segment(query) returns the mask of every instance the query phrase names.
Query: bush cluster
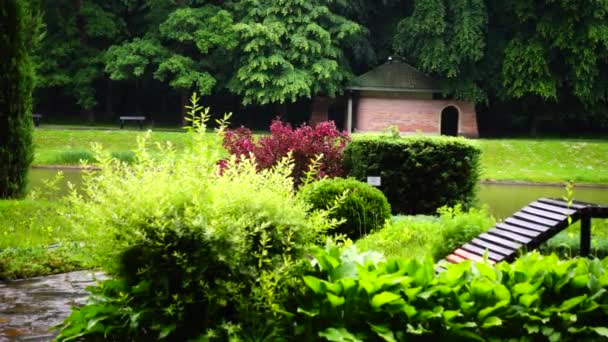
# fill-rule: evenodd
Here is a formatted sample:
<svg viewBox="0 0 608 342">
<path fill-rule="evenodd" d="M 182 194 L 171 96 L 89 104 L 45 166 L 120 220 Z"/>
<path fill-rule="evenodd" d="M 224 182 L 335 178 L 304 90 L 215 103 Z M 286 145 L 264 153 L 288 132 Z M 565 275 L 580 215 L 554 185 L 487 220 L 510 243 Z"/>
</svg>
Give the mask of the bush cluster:
<svg viewBox="0 0 608 342">
<path fill-rule="evenodd" d="M 380 260 L 376 255 L 358 254 L 351 249 L 342 254 L 334 247 L 327 250 L 319 249 L 313 253 L 319 272 L 303 277 L 309 291 L 298 299 L 300 304 L 294 321 L 296 340 L 303 341 L 327 340 L 332 341 L 471 341 L 476 340 L 503 341 L 507 340 L 530 341 L 598 341 L 608 337 L 608 328 L 604 325 L 608 318 L 608 271 L 608 259 L 574 259 L 562 262 L 556 256 L 544 257 L 536 253 L 527 254 L 511 264 L 500 263 L 493 267 L 488 264 L 467 262 L 448 266 L 448 270 L 436 275 L 432 260 L 422 261 L 399 259 Z"/>
<path fill-rule="evenodd" d="M 391 222 L 381 229 L 366 236 L 356 242 L 357 248 L 362 251 L 375 250 L 389 257 L 423 258 L 431 255 L 435 260 L 441 259 L 463 244 L 471 240 L 476 236 L 494 226 L 495 221 L 486 208 L 478 209 L 472 208 L 467 212 L 463 212 L 459 205 L 453 208 L 443 207 L 437 211 L 438 216 L 396 216 L 392 218 Z"/>
<path fill-rule="evenodd" d="M 479 176 L 479 167 L 480 149 L 463 138 L 431 137 L 413 137 L 399 138 L 380 136 L 365 136 L 350 142 L 344 152 L 344 162 L 349 175 L 363 181 L 369 176 L 381 176 L 381 189 L 390 202 L 393 212 L 405 214 L 433 214 L 439 207 L 460 204 L 467 209 L 476 203 L 476 187 Z"/>
<path fill-rule="evenodd" d="M 346 131 L 340 132 L 333 121 L 324 122 L 312 127 L 303 125 L 296 129 L 292 128 L 290 124 L 275 120 L 270 125 L 270 136 L 261 137 L 256 140 L 249 129 L 245 128 L 226 131 L 223 145 L 230 153 L 240 159 L 254 156 L 259 169 L 266 169 L 275 165 L 290 153 L 294 160 L 293 177 L 298 186 L 310 165 L 318 156 L 322 156 L 316 175 L 318 178 L 343 176 L 342 154 L 346 144 L 351 139 Z"/>
<path fill-rule="evenodd" d="M 391 217 L 389 204 L 382 192 L 372 186 L 354 179 L 334 178 L 327 178 L 319 181 L 310 183 L 300 188 L 300 194 L 305 201 L 311 204 L 313 210 L 320 210 L 331 209 L 330 217 L 340 220 L 344 220 L 333 232 L 345 235 L 352 239 L 357 239 L 372 231 L 382 228 L 386 221 Z"/>
<path fill-rule="evenodd" d="M 96 157 L 102 170 L 85 177 L 81 196 L 75 192 L 70 197 L 72 225 L 99 255 L 99 262 L 112 277 L 93 292 L 89 304 L 73 312 L 62 325 L 59 340 L 79 337 L 89 340 L 145 341 L 154 340 L 187 341 L 192 339 L 225 341 L 235 336 L 273 340 L 281 333 L 281 322 L 275 319 L 289 297 L 301 287 L 301 273 L 308 263 L 304 253 L 331 225 L 323 212 L 308 213 L 308 206 L 296 196 L 290 175 L 293 164 L 287 159 L 269 169 L 258 171 L 253 160 L 236 161 L 235 157 L 227 161 L 228 167 L 220 174 L 217 162 L 222 157 L 219 138 L 213 146 L 206 136 L 203 126 L 192 132 L 192 146 L 178 154 L 172 147 L 166 147 L 153 159 L 148 152 L 145 139 L 140 140 L 134 164 L 128 165 L 97 151 Z"/>
</svg>

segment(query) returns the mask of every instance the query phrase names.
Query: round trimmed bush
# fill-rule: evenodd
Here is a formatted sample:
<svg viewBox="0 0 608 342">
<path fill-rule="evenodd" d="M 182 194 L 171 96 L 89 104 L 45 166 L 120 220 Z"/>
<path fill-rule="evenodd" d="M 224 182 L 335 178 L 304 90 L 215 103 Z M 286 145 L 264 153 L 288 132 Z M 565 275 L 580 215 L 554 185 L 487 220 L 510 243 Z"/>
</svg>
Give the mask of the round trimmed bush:
<svg viewBox="0 0 608 342">
<path fill-rule="evenodd" d="M 342 178 L 328 178 L 308 184 L 301 188 L 300 193 L 304 200 L 311 204 L 313 210 L 330 208 L 335 204 L 336 200 L 344 194 L 344 198 L 331 213 L 330 218 L 345 219 L 345 222 L 335 228 L 335 232 L 347 235 L 350 239 L 356 239 L 374 230 L 382 227 L 391 214 L 391 209 L 387 199 L 381 191 L 368 184 L 361 182 L 351 178 L 346 179 Z"/>
</svg>

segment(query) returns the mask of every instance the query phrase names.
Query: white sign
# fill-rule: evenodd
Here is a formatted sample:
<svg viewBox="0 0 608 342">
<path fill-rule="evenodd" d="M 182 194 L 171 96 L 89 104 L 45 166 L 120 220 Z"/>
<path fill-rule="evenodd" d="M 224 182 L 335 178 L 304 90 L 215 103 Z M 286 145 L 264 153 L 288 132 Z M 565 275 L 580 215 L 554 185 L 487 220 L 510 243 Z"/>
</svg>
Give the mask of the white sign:
<svg viewBox="0 0 608 342">
<path fill-rule="evenodd" d="M 368 176 L 367 179 L 367 184 L 374 186 L 380 186 L 381 184 L 381 177 L 377 176 Z"/>
</svg>

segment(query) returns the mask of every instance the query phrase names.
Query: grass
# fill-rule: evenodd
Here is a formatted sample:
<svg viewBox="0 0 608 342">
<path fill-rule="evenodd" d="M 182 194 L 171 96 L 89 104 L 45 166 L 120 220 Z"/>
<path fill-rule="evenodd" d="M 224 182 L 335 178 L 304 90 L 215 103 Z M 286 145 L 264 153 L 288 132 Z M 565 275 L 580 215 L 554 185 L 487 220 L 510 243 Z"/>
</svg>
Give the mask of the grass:
<svg viewBox="0 0 608 342">
<path fill-rule="evenodd" d="M 560 139 L 479 139 L 478 143 L 482 150 L 482 178 L 493 180 L 510 180 L 540 182 L 562 182 L 570 180 L 580 183 L 608 184 L 608 140 Z"/>
<path fill-rule="evenodd" d="M 64 216 L 59 213 L 63 207 L 62 203 L 58 201 L 25 199 L 27 200 L 0 200 L 0 280 L 7 279 L 25 278 L 40 275 L 64 272 L 91 267 L 86 249 L 78 242 L 72 241 L 70 228 Z"/>
<path fill-rule="evenodd" d="M 92 143 L 101 143 L 104 148 L 120 158 L 127 161 L 133 157 L 132 152 L 136 147 L 137 143 L 137 137 L 145 133 L 141 131 L 117 130 L 69 130 L 47 129 L 35 129 L 34 136 L 35 155 L 33 165 L 70 165 L 79 164 L 81 159 L 92 161 L 92 155 L 90 147 Z M 163 143 L 169 141 L 179 150 L 187 143 L 186 135 L 182 132 L 166 132 L 153 132 L 151 139 L 151 143 Z"/>
<path fill-rule="evenodd" d="M 482 150 L 482 179 L 540 182 L 564 182 L 570 180 L 580 183 L 608 184 L 608 140 L 562 139 L 480 139 L 476 141 Z M 130 161 L 133 157 L 132 152 L 136 145 L 136 138 L 143 131 L 123 130 L 102 130 L 98 129 L 88 130 L 77 130 L 45 129 L 36 129 L 34 134 L 35 154 L 34 165 L 69 165 L 78 164 L 82 158 L 91 161 L 90 143 L 99 142 L 109 151 L 122 160 Z M 171 142 L 178 150 L 186 144 L 186 135 L 181 132 L 153 131 L 151 143 Z"/>
</svg>

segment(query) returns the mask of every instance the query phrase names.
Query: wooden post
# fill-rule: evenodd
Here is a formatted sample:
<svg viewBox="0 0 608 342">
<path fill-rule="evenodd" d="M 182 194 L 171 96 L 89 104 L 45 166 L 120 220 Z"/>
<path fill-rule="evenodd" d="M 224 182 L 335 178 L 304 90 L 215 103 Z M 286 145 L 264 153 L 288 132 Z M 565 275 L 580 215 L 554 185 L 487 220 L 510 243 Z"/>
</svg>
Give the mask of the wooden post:
<svg viewBox="0 0 608 342">
<path fill-rule="evenodd" d="M 347 110 L 346 125 L 346 129 L 348 133 L 352 133 L 352 125 L 353 103 L 352 92 L 349 91 L 348 98 Z"/>
<path fill-rule="evenodd" d="M 590 254 L 591 236 L 591 218 L 589 215 L 583 214 L 581 218 L 580 247 L 580 252 L 581 256 L 587 256 Z"/>
</svg>

